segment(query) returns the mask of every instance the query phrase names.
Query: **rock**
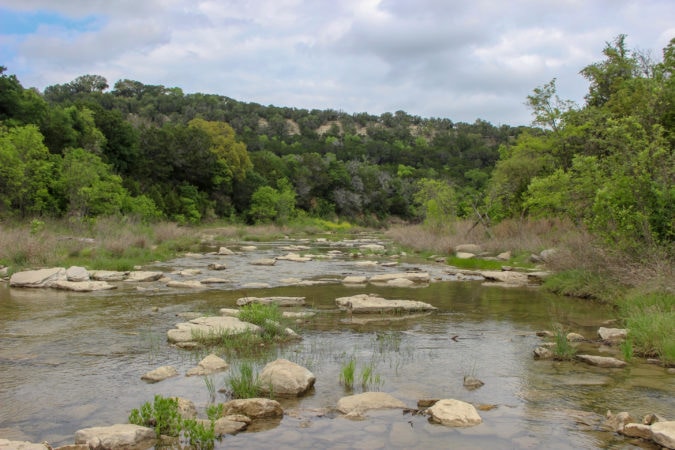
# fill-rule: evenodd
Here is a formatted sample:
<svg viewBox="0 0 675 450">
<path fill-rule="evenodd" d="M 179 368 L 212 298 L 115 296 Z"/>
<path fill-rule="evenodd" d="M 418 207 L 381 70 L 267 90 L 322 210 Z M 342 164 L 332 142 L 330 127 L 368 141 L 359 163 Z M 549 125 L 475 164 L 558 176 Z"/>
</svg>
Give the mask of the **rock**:
<svg viewBox="0 0 675 450">
<path fill-rule="evenodd" d="M 577 333 L 571 332 L 566 335 L 566 337 L 567 341 L 572 342 L 579 342 L 584 341 L 587 339 L 585 337 Z"/>
<path fill-rule="evenodd" d="M 175 397 L 178 403 L 178 412 L 181 417 L 185 419 L 193 419 L 197 417 L 197 411 L 194 403 L 190 400 L 180 397 Z"/>
<path fill-rule="evenodd" d="M 283 417 L 283 411 L 279 402 L 265 398 L 251 398 L 249 399 L 239 399 L 230 401 L 223 404 L 223 411 L 222 416 L 226 416 L 234 414 L 241 414 L 252 419 L 271 418 Z"/>
<path fill-rule="evenodd" d="M 497 258 L 500 260 L 506 261 L 510 260 L 512 255 L 510 251 L 506 251 L 497 255 Z"/>
<path fill-rule="evenodd" d="M 227 268 L 228 267 L 224 264 L 217 263 L 214 263 L 210 264 L 206 267 L 210 270 L 219 271 L 226 270 Z"/>
<path fill-rule="evenodd" d="M 432 311 L 438 309 L 431 305 L 423 302 L 410 300 L 388 300 L 375 295 L 362 294 L 354 296 L 337 298 L 335 302 L 340 309 L 349 311 L 353 313 L 375 313 L 396 312 L 427 311 Z"/>
<path fill-rule="evenodd" d="M 626 367 L 627 363 L 612 357 L 606 357 L 591 355 L 577 355 L 576 359 L 595 366 L 606 368 L 619 368 Z"/>
<path fill-rule="evenodd" d="M 64 280 L 59 280 L 52 285 L 53 288 L 77 292 L 87 292 L 116 289 L 116 286 L 112 285 L 105 281 L 88 281 L 76 282 Z"/>
<path fill-rule="evenodd" d="M 466 252 L 456 252 L 455 255 L 457 258 L 462 259 L 470 259 L 475 257 L 476 255 L 472 253 Z"/>
<path fill-rule="evenodd" d="M 535 272 L 528 272 L 527 275 L 529 282 L 533 284 L 542 284 L 547 277 L 551 275 L 551 272 L 542 271 L 539 271 Z"/>
<path fill-rule="evenodd" d="M 600 339 L 607 342 L 614 343 L 618 343 L 624 341 L 627 337 L 628 330 L 625 329 L 600 327 L 598 330 L 598 335 Z"/>
<path fill-rule="evenodd" d="M 177 370 L 172 366 L 163 366 L 146 373 L 142 377 L 141 375 L 141 379 L 152 383 L 161 381 L 165 379 L 173 377 L 178 375 Z"/>
<path fill-rule="evenodd" d="M 236 302 L 237 306 L 242 306 L 247 305 L 252 303 L 263 304 L 275 304 L 281 307 L 301 306 L 305 306 L 305 297 L 292 297 L 274 296 L 272 297 L 247 297 L 239 298 Z"/>
<path fill-rule="evenodd" d="M 225 247 L 220 247 L 218 251 L 218 255 L 233 255 L 234 253 L 233 251 Z"/>
<path fill-rule="evenodd" d="M 128 272 L 114 271 L 101 270 L 98 270 L 90 272 L 90 279 L 98 281 L 122 281 L 126 279 L 128 275 Z"/>
<path fill-rule="evenodd" d="M 554 248 L 549 248 L 551 249 L 546 249 L 540 252 L 539 256 L 542 261 L 546 262 L 550 262 L 554 256 L 558 253 L 558 250 Z"/>
<path fill-rule="evenodd" d="M 287 397 L 300 396 L 308 391 L 314 384 L 316 379 L 313 373 L 301 366 L 285 359 L 278 359 L 267 364 L 263 369 L 259 377 L 261 385 L 261 389 L 264 394 L 272 393 L 276 396 L 283 396 Z"/>
<path fill-rule="evenodd" d="M 624 427 L 628 423 L 634 423 L 636 422 L 632 416 L 627 412 L 622 412 L 615 415 L 610 412 L 612 411 L 607 411 L 606 415 L 606 419 L 602 426 L 608 429 L 615 432 L 620 432 Z"/>
<path fill-rule="evenodd" d="M 83 267 L 79 266 L 70 266 L 66 271 L 66 276 L 68 281 L 75 282 L 82 282 L 90 280 L 89 272 Z"/>
<path fill-rule="evenodd" d="M 427 408 L 432 406 L 441 399 L 418 399 L 417 404 L 418 408 Z"/>
<path fill-rule="evenodd" d="M 385 250 L 385 246 L 378 244 L 363 244 L 365 245 L 360 245 L 359 248 L 363 250 L 367 250 L 373 252 L 381 252 Z"/>
<path fill-rule="evenodd" d="M 347 284 L 364 284 L 368 281 L 367 277 L 363 276 L 346 276 L 342 281 L 342 283 Z"/>
<path fill-rule="evenodd" d="M 411 280 L 403 278 L 396 278 L 398 279 L 389 280 L 387 283 L 388 286 L 397 287 L 409 287 L 414 285 L 415 283 Z"/>
<path fill-rule="evenodd" d="M 47 450 L 48 448 L 45 444 L 41 444 L 33 443 L 26 441 L 12 441 L 5 439 L 0 438 L 0 450 Z"/>
<path fill-rule="evenodd" d="M 441 399 L 426 411 L 431 416 L 430 421 L 447 426 L 456 427 L 468 427 L 478 425 L 482 423 L 482 419 L 479 415 L 474 406 L 465 402 L 453 399 Z"/>
<path fill-rule="evenodd" d="M 675 449 L 675 421 L 668 421 L 664 422 L 658 422 L 652 425 L 651 426 L 652 436 L 652 440 L 658 444 L 669 449 Z"/>
<path fill-rule="evenodd" d="M 430 274 L 423 272 L 403 272 L 401 273 L 397 273 L 383 274 L 375 275 L 370 278 L 370 282 L 376 283 L 377 282 L 387 282 L 391 280 L 400 278 L 404 279 L 408 279 L 414 282 L 419 283 L 425 283 L 430 281 Z"/>
<path fill-rule="evenodd" d="M 654 413 L 650 413 L 650 414 L 645 415 L 642 420 L 642 423 L 646 425 L 651 425 L 658 422 L 662 422 L 667 421 L 667 420 L 659 415 Z"/>
<path fill-rule="evenodd" d="M 200 281 L 194 280 L 178 281 L 180 280 L 172 280 L 168 282 L 167 281 L 166 286 L 172 288 L 179 288 L 200 289 L 204 289 L 205 287 Z"/>
<path fill-rule="evenodd" d="M 235 434 L 240 431 L 244 430 L 248 425 L 248 424 L 244 422 L 231 420 L 226 418 L 218 418 L 214 423 L 214 431 L 217 436 L 228 434 Z M 206 428 L 208 430 L 210 426 L 210 420 L 202 419 L 197 419 L 197 423 L 202 423 Z"/>
<path fill-rule="evenodd" d="M 130 271 L 125 281 L 136 282 L 149 282 L 156 281 L 162 278 L 165 275 L 161 272 L 141 271 Z"/>
<path fill-rule="evenodd" d="M 201 284 L 207 285 L 210 284 L 215 284 L 230 283 L 230 280 L 221 278 L 211 277 L 210 278 L 206 278 L 201 280 Z"/>
<path fill-rule="evenodd" d="M 244 251 L 248 252 L 257 250 L 257 247 L 252 245 L 248 245 L 250 246 L 242 246 L 239 248 L 243 251 Z"/>
<path fill-rule="evenodd" d="M 131 424 L 119 424 L 105 427 L 95 427 L 78 430 L 75 435 L 75 444 L 88 444 L 91 450 L 113 450 L 127 448 L 132 446 L 136 449 L 141 448 L 148 448 L 155 444 L 155 433 L 154 429 Z"/>
<path fill-rule="evenodd" d="M 267 283 L 261 282 L 249 282 L 251 283 L 246 283 L 241 286 L 242 289 L 261 289 L 268 288 L 271 286 Z"/>
<path fill-rule="evenodd" d="M 355 263 L 356 266 L 363 267 L 374 267 L 378 265 L 378 263 L 377 261 L 367 260 L 365 261 L 359 261 Z"/>
<path fill-rule="evenodd" d="M 189 376 L 203 376 L 227 370 L 229 366 L 223 359 L 213 354 L 211 354 L 202 359 L 198 364 L 198 366 L 189 370 L 186 375 Z"/>
<path fill-rule="evenodd" d="M 283 318 L 303 319 L 312 317 L 316 315 L 316 313 L 309 311 L 285 311 L 281 313 Z"/>
<path fill-rule="evenodd" d="M 482 252 L 482 248 L 478 245 L 474 244 L 461 244 L 456 246 L 455 245 L 454 251 L 455 253 L 460 252 L 465 252 L 477 254 Z"/>
<path fill-rule="evenodd" d="M 469 390 L 474 390 L 479 388 L 484 385 L 484 382 L 472 376 L 468 375 L 464 377 L 463 382 L 463 386 Z"/>
<path fill-rule="evenodd" d="M 296 253 L 288 253 L 288 254 L 281 256 L 280 256 L 275 259 L 280 260 L 284 260 L 294 262 L 307 262 L 312 261 L 312 257 L 308 256 L 302 256 Z"/>
<path fill-rule="evenodd" d="M 169 342 L 177 344 L 195 343 L 202 339 L 216 339 L 221 336 L 226 335 L 240 334 L 248 331 L 257 333 L 261 329 L 256 325 L 244 322 L 235 317 L 215 316 L 209 317 L 202 317 L 190 320 L 189 322 L 176 324 L 176 328 L 168 331 L 167 336 Z"/>
<path fill-rule="evenodd" d="M 492 281 L 496 281 L 511 285 L 525 286 L 530 283 L 527 275 L 521 272 L 511 271 L 481 271 L 480 275 L 487 280 Z"/>
<path fill-rule="evenodd" d="M 10 278 L 10 286 L 13 287 L 38 288 L 45 288 L 52 287 L 53 284 L 58 281 L 66 281 L 67 277 L 65 268 L 49 268 L 47 269 L 42 269 L 25 271 L 14 273 Z"/>
<path fill-rule="evenodd" d="M 555 335 L 554 333 L 548 330 L 540 330 L 535 333 L 538 337 L 554 337 Z"/>
<path fill-rule="evenodd" d="M 552 359 L 554 356 L 553 352 L 548 348 L 539 346 L 541 347 L 539 347 L 535 348 L 534 353 L 534 358 L 537 359 Z"/>
<path fill-rule="evenodd" d="M 620 433 L 626 436 L 631 437 L 635 437 L 644 439 L 651 440 L 652 434 L 651 426 L 642 424 L 634 423 L 626 423 L 620 431 Z"/>
<path fill-rule="evenodd" d="M 400 400 L 387 393 L 381 392 L 365 392 L 365 393 L 348 396 L 340 398 L 337 404 L 337 410 L 344 414 L 360 414 L 366 411 L 376 409 L 402 409 L 407 406 Z"/>
<path fill-rule="evenodd" d="M 264 258 L 260 259 L 254 260 L 249 263 L 250 265 L 259 266 L 274 266 L 276 263 L 276 259 L 268 258 Z"/>
</svg>

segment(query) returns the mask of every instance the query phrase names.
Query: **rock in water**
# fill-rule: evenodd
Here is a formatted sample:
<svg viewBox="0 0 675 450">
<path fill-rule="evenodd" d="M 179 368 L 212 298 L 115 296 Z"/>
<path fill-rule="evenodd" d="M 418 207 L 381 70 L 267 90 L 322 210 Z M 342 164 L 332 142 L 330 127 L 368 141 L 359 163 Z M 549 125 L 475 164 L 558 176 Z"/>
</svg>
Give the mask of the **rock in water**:
<svg viewBox="0 0 675 450">
<path fill-rule="evenodd" d="M 479 415 L 474 406 L 468 403 L 453 399 L 441 399 L 428 409 L 428 413 L 431 417 L 431 421 L 447 426 L 456 427 L 468 427 L 477 425 L 482 423 L 482 419 Z"/>
<path fill-rule="evenodd" d="M 316 379 L 313 373 L 301 366 L 285 359 L 279 359 L 269 363 L 264 367 L 260 375 L 261 389 L 264 394 L 271 393 L 281 396 L 300 396 L 309 390 L 314 384 Z"/>
</svg>

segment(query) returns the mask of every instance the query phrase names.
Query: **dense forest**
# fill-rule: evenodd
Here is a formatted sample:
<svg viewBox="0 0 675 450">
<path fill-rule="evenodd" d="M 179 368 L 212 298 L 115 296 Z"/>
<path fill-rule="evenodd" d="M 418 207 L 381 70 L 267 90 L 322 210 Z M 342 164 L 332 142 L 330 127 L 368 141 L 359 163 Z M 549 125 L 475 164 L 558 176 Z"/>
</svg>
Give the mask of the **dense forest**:
<svg viewBox="0 0 675 450">
<path fill-rule="evenodd" d="M 673 126 L 675 118 L 675 39 L 664 49 L 661 61 L 655 61 L 648 52 L 628 51 L 623 35 L 605 45 L 602 60 L 580 70 L 590 84 L 583 106 L 559 98 L 554 80 L 534 89 L 527 99 L 535 118 L 531 127 L 494 126 L 480 119 L 470 125 L 441 118 L 422 118 L 398 111 L 377 116 L 364 113 L 352 114 L 331 110 L 310 110 L 245 103 L 220 95 L 186 94 L 180 89 L 125 79 L 116 81 L 111 89 L 105 77 L 85 74 L 68 83 L 50 86 L 41 91 L 26 87 L 0 66 L 0 219 L 47 217 L 90 217 L 125 214 L 149 220 L 167 219 L 189 224 L 221 217 L 250 223 L 285 222 L 301 216 L 376 224 L 392 217 L 441 226 L 457 217 L 477 218 L 487 223 L 510 217 L 562 217 L 589 228 L 611 243 L 625 248 L 645 244 L 672 244 L 674 235 L 675 171 Z"/>
</svg>

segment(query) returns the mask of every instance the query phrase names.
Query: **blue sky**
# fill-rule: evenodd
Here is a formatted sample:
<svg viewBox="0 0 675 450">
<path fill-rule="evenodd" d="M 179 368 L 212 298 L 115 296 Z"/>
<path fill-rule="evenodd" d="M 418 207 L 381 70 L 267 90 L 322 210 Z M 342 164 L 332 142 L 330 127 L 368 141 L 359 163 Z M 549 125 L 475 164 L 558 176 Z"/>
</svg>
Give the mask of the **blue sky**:
<svg viewBox="0 0 675 450">
<path fill-rule="evenodd" d="M 496 124 L 529 124 L 531 118 L 524 101 L 533 89 L 556 78 L 560 96 L 582 103 L 588 84 L 578 73 L 586 65 L 601 60 L 604 43 L 626 33 L 629 48 L 651 51 L 654 59 L 660 59 L 662 49 L 675 35 L 675 2 L 671 0 L 514 0 L 508 2 L 485 0 L 181 0 L 0 0 L 0 62 L 26 86 L 42 90 L 49 85 L 66 83 L 83 74 L 102 74 L 111 86 L 120 78 L 181 88 L 186 92 L 212 93 L 268 105 L 340 110 L 376 114 L 401 110 L 424 117 L 444 117 L 468 123 L 480 118 Z"/>
</svg>

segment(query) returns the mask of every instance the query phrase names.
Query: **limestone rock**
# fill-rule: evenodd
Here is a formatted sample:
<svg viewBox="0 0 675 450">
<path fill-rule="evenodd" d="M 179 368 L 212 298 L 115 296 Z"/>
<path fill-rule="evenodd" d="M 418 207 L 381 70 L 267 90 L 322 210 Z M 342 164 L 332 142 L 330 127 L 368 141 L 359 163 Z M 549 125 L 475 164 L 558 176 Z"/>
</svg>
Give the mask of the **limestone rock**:
<svg viewBox="0 0 675 450">
<path fill-rule="evenodd" d="M 197 417 L 197 412 L 195 404 L 191 400 L 180 397 L 176 397 L 178 404 L 178 412 L 181 417 L 185 419 L 193 419 Z"/>
<path fill-rule="evenodd" d="M 246 283 L 241 286 L 242 289 L 259 289 L 268 288 L 271 286 L 267 283 L 261 282 L 249 282 L 251 283 Z"/>
<path fill-rule="evenodd" d="M 658 422 L 652 425 L 651 426 L 652 436 L 652 440 L 658 444 L 664 447 L 671 449 L 675 449 L 675 421 L 667 421 L 665 422 Z"/>
<path fill-rule="evenodd" d="M 430 311 L 438 309 L 431 305 L 423 302 L 410 300 L 388 300 L 376 295 L 361 294 L 356 296 L 336 298 L 335 303 L 342 310 L 346 310 L 355 313 L 375 313 L 421 311 Z"/>
<path fill-rule="evenodd" d="M 554 355 L 552 351 L 548 348 L 539 346 L 541 347 L 539 347 L 535 348 L 534 353 L 534 358 L 537 359 L 552 359 Z"/>
<path fill-rule="evenodd" d="M 84 267 L 78 266 L 70 266 L 66 271 L 66 276 L 68 281 L 75 282 L 82 282 L 90 280 L 90 276 L 88 271 Z"/>
<path fill-rule="evenodd" d="M 455 247 L 454 250 L 455 253 L 460 252 L 465 252 L 470 253 L 477 254 L 482 252 L 482 248 L 478 245 L 474 244 L 460 244 Z"/>
<path fill-rule="evenodd" d="M 211 354 L 202 359 L 198 364 L 198 366 L 189 370 L 186 375 L 189 376 L 203 376 L 227 370 L 229 366 L 223 359 L 213 354 Z"/>
<path fill-rule="evenodd" d="M 577 333 L 571 332 L 566 335 L 566 337 L 567 341 L 572 342 L 579 342 L 584 341 L 587 339 L 582 335 L 581 335 Z"/>
<path fill-rule="evenodd" d="M 621 412 L 615 415 L 608 411 L 606 415 L 606 419 L 603 424 L 605 428 L 615 432 L 620 432 L 624 428 L 626 424 L 631 423 L 636 423 L 635 419 L 627 412 Z"/>
<path fill-rule="evenodd" d="M 224 264 L 216 263 L 212 263 L 207 266 L 209 270 L 220 271 L 228 269 L 226 268 L 228 267 Z"/>
<path fill-rule="evenodd" d="M 166 286 L 172 288 L 181 288 L 198 289 L 202 289 L 206 287 L 200 281 L 194 280 L 187 280 L 183 281 L 177 280 L 172 280 L 167 282 Z"/>
<path fill-rule="evenodd" d="M 233 255 L 234 253 L 233 251 L 225 247 L 220 247 L 218 251 L 218 255 Z"/>
<path fill-rule="evenodd" d="M 263 258 L 261 259 L 254 260 L 249 263 L 249 264 L 257 266 L 274 266 L 276 263 L 276 259 L 268 258 Z"/>
<path fill-rule="evenodd" d="M 510 260 L 512 255 L 510 251 L 506 251 L 497 255 L 497 258 L 500 260 L 506 261 Z"/>
<path fill-rule="evenodd" d="M 234 317 L 212 316 L 210 317 L 201 317 L 182 323 L 178 323 L 175 329 L 169 330 L 167 334 L 169 342 L 177 344 L 182 344 L 190 342 L 195 342 L 200 338 L 217 338 L 218 336 L 238 334 L 249 331 L 258 333 L 261 328 L 256 325 L 244 322 Z"/>
<path fill-rule="evenodd" d="M 105 290 L 109 290 L 116 289 L 116 286 L 112 285 L 107 282 L 103 281 L 88 281 L 76 282 L 64 280 L 58 280 L 51 286 L 56 289 L 72 291 L 77 292 L 89 292 Z"/>
<path fill-rule="evenodd" d="M 408 279 L 402 278 L 396 278 L 398 279 L 389 280 L 387 283 L 388 286 L 397 287 L 409 287 L 414 285 L 415 283 L 412 281 Z"/>
<path fill-rule="evenodd" d="M 305 305 L 305 297 L 294 297 L 274 296 L 272 297 L 247 297 L 239 298 L 236 302 L 237 306 L 242 306 L 247 305 L 252 303 L 265 304 L 276 304 L 281 307 L 300 306 Z"/>
<path fill-rule="evenodd" d="M 177 370 L 172 366 L 163 366 L 146 373 L 142 377 L 141 375 L 141 379 L 152 383 L 161 381 L 165 379 L 173 377 L 178 375 Z"/>
<path fill-rule="evenodd" d="M 236 414 L 241 414 L 252 419 L 269 418 L 277 418 L 283 416 L 283 411 L 279 402 L 265 398 L 252 398 L 248 399 L 238 399 L 227 402 L 223 404 L 223 411 L 222 416 L 226 416 Z"/>
<path fill-rule="evenodd" d="M 475 257 L 476 256 L 474 253 L 464 252 L 456 252 L 455 255 L 457 258 L 462 259 L 470 259 Z"/>
<path fill-rule="evenodd" d="M 228 434 L 235 434 L 240 431 L 244 430 L 248 425 L 247 423 L 239 421 L 230 420 L 226 418 L 218 418 L 214 423 L 214 431 L 217 436 Z M 210 426 L 210 420 L 201 419 L 197 419 L 197 423 L 201 423 L 208 429 Z"/>
<path fill-rule="evenodd" d="M 90 272 L 90 279 L 98 281 L 122 281 L 126 279 L 129 272 L 100 270 L 97 270 Z"/>
<path fill-rule="evenodd" d="M 10 278 L 10 287 L 43 288 L 52 287 L 55 282 L 60 281 L 65 281 L 67 278 L 66 269 L 57 267 L 58 268 L 51 268 L 25 271 L 14 273 Z"/>
<path fill-rule="evenodd" d="M 419 283 L 425 283 L 430 281 L 430 277 L 429 273 L 423 272 L 400 272 L 402 273 L 397 273 L 381 274 L 375 275 L 370 278 L 370 282 L 376 283 L 379 282 L 387 282 L 391 280 L 400 278 L 404 279 L 408 279 L 414 282 Z"/>
<path fill-rule="evenodd" d="M 592 365 L 605 368 L 619 368 L 626 367 L 627 363 L 612 357 L 606 357 L 591 355 L 577 355 L 576 357 L 577 359 L 586 363 Z"/>
<path fill-rule="evenodd" d="M 316 379 L 313 373 L 301 366 L 285 359 L 278 359 L 267 364 L 263 369 L 260 375 L 261 389 L 264 394 L 272 393 L 279 396 L 300 396 L 308 391 L 314 384 Z"/>
<path fill-rule="evenodd" d="M 342 281 L 342 283 L 347 284 L 364 284 L 368 281 L 367 277 L 363 276 L 346 276 Z"/>
<path fill-rule="evenodd" d="M 477 425 L 482 423 L 482 419 L 479 415 L 474 406 L 465 402 L 453 399 L 442 399 L 437 402 L 431 407 L 427 411 L 430 416 L 431 421 L 437 423 L 447 426 L 456 427 L 468 427 Z"/>
<path fill-rule="evenodd" d="M 400 400 L 387 393 L 381 392 L 365 392 L 365 393 L 348 396 L 340 398 L 337 404 L 337 410 L 344 414 L 359 414 L 368 410 L 379 409 L 402 409 L 407 406 Z"/>
<path fill-rule="evenodd" d="M 470 390 L 474 390 L 479 388 L 484 385 L 484 382 L 472 376 L 468 375 L 466 375 L 465 377 L 464 375 L 463 383 L 464 387 Z"/>
<path fill-rule="evenodd" d="M 284 260 L 294 262 L 307 262 L 312 261 L 312 257 L 308 256 L 301 256 L 300 254 L 294 253 L 288 253 L 288 254 L 281 256 L 280 256 L 275 259 L 280 260 Z"/>
<path fill-rule="evenodd" d="M 75 435 L 75 444 L 88 444 L 91 450 L 114 450 L 121 449 L 133 446 L 135 448 L 148 448 L 155 444 L 155 431 L 151 428 L 130 424 L 119 424 L 105 427 L 95 427 L 78 430 Z"/>
<path fill-rule="evenodd" d="M 549 248 L 551 249 L 546 249 L 540 252 L 539 256 L 543 262 L 550 262 L 554 256 L 558 253 L 558 250 L 554 248 Z"/>
<path fill-rule="evenodd" d="M 12 441 L 5 439 L 0 438 L 0 450 L 47 450 L 47 447 L 43 444 L 32 443 L 27 441 Z"/>
<path fill-rule="evenodd" d="M 149 282 L 156 281 L 163 277 L 164 274 L 162 272 L 144 271 L 130 271 L 125 281 L 136 282 Z"/>
<path fill-rule="evenodd" d="M 618 343 L 624 341 L 627 337 L 628 330 L 625 329 L 600 327 L 598 330 L 598 334 L 599 338 L 605 341 L 612 343 Z"/>
<path fill-rule="evenodd" d="M 651 440 L 652 434 L 651 426 L 642 424 L 634 423 L 626 423 L 620 432 L 622 434 L 629 437 L 635 437 L 644 439 Z"/>
<path fill-rule="evenodd" d="M 529 284 L 529 278 L 525 273 L 513 271 L 481 271 L 479 274 L 489 281 L 495 281 L 500 282 L 511 285 L 525 286 L 525 285 Z"/>
<path fill-rule="evenodd" d="M 252 245 L 247 245 L 249 246 L 242 246 L 239 248 L 243 251 L 244 251 L 248 252 L 257 250 L 257 247 Z"/>
</svg>

